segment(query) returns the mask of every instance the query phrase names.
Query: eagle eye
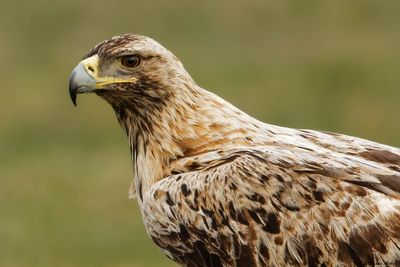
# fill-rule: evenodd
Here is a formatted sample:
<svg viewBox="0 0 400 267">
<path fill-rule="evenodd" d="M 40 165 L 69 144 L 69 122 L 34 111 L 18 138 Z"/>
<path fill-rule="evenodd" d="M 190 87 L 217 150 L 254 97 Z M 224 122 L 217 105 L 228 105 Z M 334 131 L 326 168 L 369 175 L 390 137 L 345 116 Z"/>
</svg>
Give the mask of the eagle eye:
<svg viewBox="0 0 400 267">
<path fill-rule="evenodd" d="M 136 67 L 140 64 L 141 60 L 139 56 L 135 55 L 128 55 L 130 56 L 126 56 L 122 57 L 121 62 L 123 66 L 130 68 Z"/>
</svg>

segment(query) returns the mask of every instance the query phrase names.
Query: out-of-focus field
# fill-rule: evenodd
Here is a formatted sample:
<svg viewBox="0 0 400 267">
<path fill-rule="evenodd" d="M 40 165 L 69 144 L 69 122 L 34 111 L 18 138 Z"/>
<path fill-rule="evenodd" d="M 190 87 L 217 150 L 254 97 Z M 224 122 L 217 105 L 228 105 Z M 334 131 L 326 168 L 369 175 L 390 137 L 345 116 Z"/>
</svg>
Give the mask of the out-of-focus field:
<svg viewBox="0 0 400 267">
<path fill-rule="evenodd" d="M 78 109 L 72 106 L 66 89 L 69 73 L 86 52 L 99 41 L 121 33 L 132 32 L 148 35 L 158 40 L 177 55 L 200 85 L 217 93 L 258 118 L 271 123 L 292 127 L 317 129 L 340 132 L 375 140 L 400 147 L 400 1 L 285 1 L 133 1 L 38 1 L 1 1 L 0 7 L 0 267 L 175 266 L 151 242 L 145 232 L 136 202 L 126 198 L 131 175 L 131 169 L 127 142 L 115 119 L 111 108 L 95 96 L 86 95 L 79 98 Z"/>
</svg>

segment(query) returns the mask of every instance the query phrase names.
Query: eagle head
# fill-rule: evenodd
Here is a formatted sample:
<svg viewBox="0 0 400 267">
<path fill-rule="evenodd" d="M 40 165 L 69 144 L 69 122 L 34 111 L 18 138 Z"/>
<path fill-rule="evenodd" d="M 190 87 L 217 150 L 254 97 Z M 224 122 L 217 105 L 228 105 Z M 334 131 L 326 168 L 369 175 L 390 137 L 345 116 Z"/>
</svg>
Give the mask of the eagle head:
<svg viewBox="0 0 400 267">
<path fill-rule="evenodd" d="M 194 83 L 190 76 L 185 70 L 181 62 L 169 51 L 151 38 L 134 34 L 124 34 L 99 43 L 94 47 L 74 69 L 69 79 L 69 90 L 72 101 L 76 106 L 76 99 L 78 94 L 89 93 L 95 93 L 109 102 L 118 113 L 128 111 L 139 116 L 146 116 L 160 110 L 177 94 L 186 94 L 182 91 L 192 88 Z"/>
</svg>

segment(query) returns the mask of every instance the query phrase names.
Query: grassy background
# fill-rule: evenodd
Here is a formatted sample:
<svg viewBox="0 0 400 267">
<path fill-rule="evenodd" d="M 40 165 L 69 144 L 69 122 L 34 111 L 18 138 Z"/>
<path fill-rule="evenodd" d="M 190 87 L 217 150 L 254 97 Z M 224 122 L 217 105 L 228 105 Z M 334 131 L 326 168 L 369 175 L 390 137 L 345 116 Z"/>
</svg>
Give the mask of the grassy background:
<svg viewBox="0 0 400 267">
<path fill-rule="evenodd" d="M 95 96 L 79 97 L 79 108 L 74 108 L 70 102 L 67 90 L 68 76 L 73 68 L 87 51 L 99 41 L 124 32 L 133 32 L 148 35 L 158 40 L 177 55 L 200 85 L 217 93 L 258 118 L 271 123 L 293 127 L 320 129 L 345 133 L 400 146 L 400 76 L 400 2 L 396 0 L 300 1 L 186 1 L 180 0 L 158 1 L 60 1 L 39 0 L 35 1 L 1 1 L 0 6 L 0 239 L 0 267 L 95 266 L 123 267 L 128 266 L 176 266 L 163 256 L 147 237 L 135 201 L 127 200 L 127 190 L 132 175 L 127 142 L 115 119 L 111 108 Z"/>
</svg>

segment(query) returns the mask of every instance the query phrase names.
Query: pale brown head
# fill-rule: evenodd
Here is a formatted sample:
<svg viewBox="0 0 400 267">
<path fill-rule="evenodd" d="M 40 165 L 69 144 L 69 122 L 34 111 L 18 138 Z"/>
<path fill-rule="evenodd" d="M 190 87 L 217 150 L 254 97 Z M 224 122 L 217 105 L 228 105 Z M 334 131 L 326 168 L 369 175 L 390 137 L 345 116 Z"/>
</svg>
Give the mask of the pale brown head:
<svg viewBox="0 0 400 267">
<path fill-rule="evenodd" d="M 130 112 L 138 116 L 147 116 L 163 109 L 176 95 L 185 93 L 188 89 L 193 87 L 194 83 L 179 60 L 170 52 L 154 40 L 144 36 L 132 34 L 124 34 L 99 43 L 89 52 L 73 71 L 70 78 L 69 89 L 72 101 L 75 105 L 77 94 L 88 93 L 95 93 L 111 104 L 117 113 Z"/>
</svg>

